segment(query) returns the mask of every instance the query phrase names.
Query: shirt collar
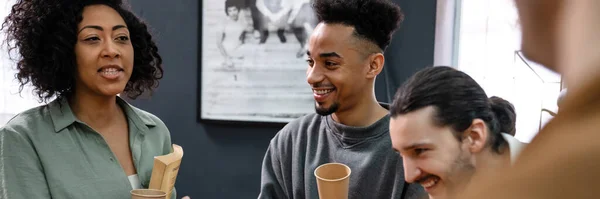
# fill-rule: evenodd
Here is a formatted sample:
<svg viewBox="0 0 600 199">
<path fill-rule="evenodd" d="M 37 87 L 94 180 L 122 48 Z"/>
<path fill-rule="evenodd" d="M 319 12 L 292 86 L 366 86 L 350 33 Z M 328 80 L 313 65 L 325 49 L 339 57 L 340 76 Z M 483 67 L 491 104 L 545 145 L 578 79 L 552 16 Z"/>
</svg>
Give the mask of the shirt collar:
<svg viewBox="0 0 600 199">
<path fill-rule="evenodd" d="M 514 164 L 518 157 L 521 152 L 525 146 L 526 144 L 521 142 L 511 135 L 510 135 L 506 133 L 501 133 L 501 134 L 504 139 L 508 144 L 509 149 L 510 153 L 511 164 Z"/>
<path fill-rule="evenodd" d="M 71 125 L 76 122 L 83 123 L 77 119 L 73 113 L 71 108 L 66 97 L 59 98 L 61 99 L 56 99 L 49 104 L 49 110 L 52 120 L 55 132 L 58 133 L 62 131 L 65 128 Z M 142 134 L 148 130 L 148 127 L 156 126 L 156 122 L 150 117 L 148 113 L 132 106 L 120 97 L 117 97 L 117 102 L 123 109 L 128 119 L 132 121 L 134 125 L 141 129 Z"/>
<path fill-rule="evenodd" d="M 59 132 L 73 123 L 77 120 L 72 111 L 66 98 L 62 97 L 63 98 L 56 99 L 52 101 L 52 102 L 48 104 L 50 113 L 54 128 L 55 132 Z"/>
</svg>

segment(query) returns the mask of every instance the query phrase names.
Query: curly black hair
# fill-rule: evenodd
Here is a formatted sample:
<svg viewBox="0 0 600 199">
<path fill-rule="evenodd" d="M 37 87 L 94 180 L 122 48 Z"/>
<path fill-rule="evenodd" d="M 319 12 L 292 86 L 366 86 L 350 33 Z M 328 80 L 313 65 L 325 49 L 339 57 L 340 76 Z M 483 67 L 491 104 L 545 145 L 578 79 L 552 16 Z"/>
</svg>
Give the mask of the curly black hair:
<svg viewBox="0 0 600 199">
<path fill-rule="evenodd" d="M 124 4 L 122 0 L 19 0 L 12 8 L 10 14 L 6 17 L 1 29 L 6 33 L 6 44 L 10 52 L 16 49 L 19 53 L 16 77 L 20 84 L 20 93 L 26 84 L 30 83 L 34 87 L 34 91 L 41 101 L 46 101 L 55 96 L 59 98 L 73 94 L 77 69 L 74 50 L 77 40 L 77 26 L 83 19 L 82 14 L 85 6 L 99 4 L 106 5 L 116 10 L 124 20 L 130 32 L 132 45 L 134 50 L 134 64 L 132 74 L 125 88 L 124 92 L 131 98 L 136 98 L 147 90 L 151 90 L 158 86 L 158 80 L 163 77 L 162 59 L 154 42 L 146 24 L 137 17 Z"/>
<path fill-rule="evenodd" d="M 401 23 L 404 19 L 404 15 L 400 7 L 389 0 L 315 0 L 313 6 L 318 18 L 319 22 L 348 25 L 355 28 L 355 35 L 361 38 L 366 39 L 376 44 L 383 52 L 390 43 L 392 38 L 392 34 L 399 28 Z"/>
</svg>

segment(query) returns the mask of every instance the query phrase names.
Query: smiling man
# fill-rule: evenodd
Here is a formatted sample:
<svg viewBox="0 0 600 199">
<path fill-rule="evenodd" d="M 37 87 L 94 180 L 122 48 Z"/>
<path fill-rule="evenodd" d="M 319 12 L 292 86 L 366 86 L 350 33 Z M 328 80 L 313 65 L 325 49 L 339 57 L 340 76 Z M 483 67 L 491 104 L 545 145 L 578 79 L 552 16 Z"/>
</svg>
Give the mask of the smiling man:
<svg viewBox="0 0 600 199">
<path fill-rule="evenodd" d="M 392 149 L 389 133 L 389 117 L 387 107 L 376 100 L 374 90 L 375 78 L 382 71 L 384 64 L 384 50 L 389 45 L 393 33 L 399 26 L 403 18 L 403 14 L 398 6 L 386 0 L 316 0 L 313 6 L 320 22 L 311 34 L 307 55 L 307 82 L 312 88 L 315 101 L 316 114 L 310 114 L 289 123 L 272 139 L 263 161 L 261 187 L 259 198 L 319 198 L 314 171 L 318 166 L 325 163 L 336 162 L 348 165 L 352 171 L 349 184 L 349 198 L 416 198 L 425 194 L 420 186 L 405 183 L 401 159 Z"/>
<path fill-rule="evenodd" d="M 431 199 L 450 198 L 455 194 L 462 192 L 468 184 L 472 176 L 477 172 L 491 172 L 510 165 L 511 160 L 515 160 L 524 145 L 509 134 L 514 132 L 516 115 L 513 107 L 509 102 L 498 97 L 488 98 L 483 89 L 470 77 L 465 73 L 452 68 L 439 66 L 422 69 L 406 81 L 399 89 L 390 108 L 391 115 L 390 132 L 393 148 L 399 152 L 403 160 L 406 181 L 412 183 L 420 183 L 428 193 Z"/>
</svg>

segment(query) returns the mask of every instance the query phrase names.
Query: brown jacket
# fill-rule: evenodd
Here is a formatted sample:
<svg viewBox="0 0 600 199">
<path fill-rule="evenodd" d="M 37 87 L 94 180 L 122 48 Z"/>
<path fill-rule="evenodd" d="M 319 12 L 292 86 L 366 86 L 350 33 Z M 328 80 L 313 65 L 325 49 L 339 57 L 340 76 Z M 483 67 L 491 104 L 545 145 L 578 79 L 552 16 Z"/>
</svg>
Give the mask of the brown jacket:
<svg viewBox="0 0 600 199">
<path fill-rule="evenodd" d="M 524 150 L 514 166 L 501 172 L 479 174 L 471 180 L 470 187 L 459 198 L 472 199 L 501 199 L 524 198 L 538 199 L 557 198 L 600 198 L 600 148 L 600 77 L 577 91 L 569 89 L 570 93 L 565 99 L 557 116 L 547 124 Z"/>
</svg>

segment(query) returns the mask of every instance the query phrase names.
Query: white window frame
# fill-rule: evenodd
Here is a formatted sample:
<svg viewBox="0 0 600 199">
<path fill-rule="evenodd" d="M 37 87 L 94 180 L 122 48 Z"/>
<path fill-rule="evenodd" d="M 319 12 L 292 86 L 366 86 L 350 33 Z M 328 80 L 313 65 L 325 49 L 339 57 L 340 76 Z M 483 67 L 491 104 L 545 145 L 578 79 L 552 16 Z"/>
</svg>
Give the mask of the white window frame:
<svg viewBox="0 0 600 199">
<path fill-rule="evenodd" d="M 542 126 L 553 117 L 549 112 L 557 113 L 556 100 L 561 88 L 561 81 L 556 82 L 556 74 L 528 60 L 523 60 L 514 52 L 520 49 L 502 50 L 500 54 L 494 54 L 495 45 L 499 38 L 506 38 L 509 44 L 520 43 L 520 37 L 516 38 L 514 33 L 506 36 L 498 36 L 496 24 L 488 24 L 497 22 L 502 18 L 489 13 L 498 9 L 504 9 L 508 7 L 492 7 L 503 1 L 513 1 L 511 0 L 438 0 L 437 5 L 434 62 L 434 66 L 451 66 L 465 72 L 474 78 L 484 89 L 489 96 L 499 96 L 514 104 L 517 112 L 517 133 L 515 137 L 524 142 L 530 142 Z M 464 21 L 466 11 L 470 13 L 472 18 L 474 12 L 482 13 L 486 16 L 485 33 L 485 41 L 492 41 L 491 44 L 482 44 L 484 53 L 475 53 L 479 56 L 465 54 L 465 52 L 474 52 L 473 49 L 463 50 L 463 48 L 469 48 L 473 46 L 461 46 L 473 38 L 462 38 L 467 32 L 474 36 L 473 28 L 478 28 L 475 24 L 477 20 L 471 20 L 469 24 Z M 495 72 L 504 70 L 503 76 L 495 77 Z M 499 66 L 494 62 L 501 59 L 505 66 Z M 493 36 L 496 40 L 488 39 L 488 33 Z M 530 87 L 534 92 L 523 92 Z M 484 11 L 478 10 L 485 3 Z M 509 16 L 516 17 L 516 7 L 513 14 Z M 473 9 L 475 5 L 480 7 Z"/>
</svg>

